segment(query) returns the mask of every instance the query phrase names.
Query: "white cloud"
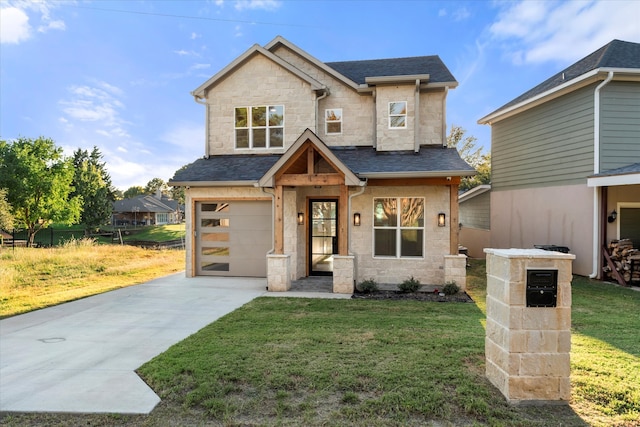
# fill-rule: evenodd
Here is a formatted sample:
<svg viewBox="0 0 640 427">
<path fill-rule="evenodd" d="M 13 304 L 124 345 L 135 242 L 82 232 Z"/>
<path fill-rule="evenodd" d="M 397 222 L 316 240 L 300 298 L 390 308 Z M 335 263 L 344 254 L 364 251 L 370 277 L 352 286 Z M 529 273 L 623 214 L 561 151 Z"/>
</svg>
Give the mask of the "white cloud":
<svg viewBox="0 0 640 427">
<path fill-rule="evenodd" d="M 279 8 L 282 4 L 282 2 L 277 0 L 239 0 L 235 2 L 235 9 L 239 11 L 246 10 L 255 10 L 259 9 L 266 10 L 274 10 Z"/>
<path fill-rule="evenodd" d="M 17 44 L 30 38 L 31 28 L 28 15 L 22 10 L 14 7 L 8 7 L 6 8 L 0 8 L 0 43 Z"/>
<path fill-rule="evenodd" d="M 212 65 L 208 64 L 197 63 L 190 67 L 190 70 L 197 70 L 206 69 L 210 68 L 210 66 Z"/>
<path fill-rule="evenodd" d="M 51 14 L 51 10 L 59 6 L 60 2 L 42 0 L 38 1 L 19 0 L 5 1 L 0 9 L 0 43 L 6 43 L 17 44 L 28 39 L 32 36 L 33 29 L 29 21 L 40 21 L 37 31 L 41 33 L 45 33 L 50 30 L 65 30 L 66 28 L 64 21 L 57 19 L 52 19 Z"/>
<path fill-rule="evenodd" d="M 196 34 L 198 33 L 192 32 L 190 37 L 192 41 L 193 40 L 194 40 L 201 37 L 203 36 Z"/>
<path fill-rule="evenodd" d="M 441 17 L 447 16 L 447 10 L 443 8 L 441 8 L 438 12 L 438 16 Z"/>
<path fill-rule="evenodd" d="M 69 98 L 58 101 L 65 116 L 59 120 L 63 123 L 72 126 L 71 120 L 82 122 L 94 122 L 93 126 L 97 127 L 96 132 L 101 135 L 111 137 L 130 137 L 124 126 L 128 124 L 121 116 L 120 111 L 125 108 L 124 104 L 116 97 L 123 96 L 123 91 L 117 87 L 101 81 L 96 81 L 93 86 L 72 86 L 68 88 Z"/>
<path fill-rule="evenodd" d="M 621 0 L 576 0 L 564 2 L 523 1 L 516 3 L 502 3 L 503 8 L 489 30 L 496 39 L 502 41 L 508 57 L 516 64 L 555 61 L 565 63 L 577 60 L 615 39 L 634 41 L 640 40 L 640 2 Z"/>
<path fill-rule="evenodd" d="M 205 132 L 204 125 L 199 123 L 183 122 L 177 124 L 158 138 L 162 141 L 181 148 L 185 155 L 190 158 L 196 158 L 204 154 L 205 142 Z"/>
<path fill-rule="evenodd" d="M 470 15 L 470 14 L 469 10 L 465 7 L 460 7 L 453 12 L 453 15 L 454 21 L 462 21 L 467 19 Z"/>
</svg>

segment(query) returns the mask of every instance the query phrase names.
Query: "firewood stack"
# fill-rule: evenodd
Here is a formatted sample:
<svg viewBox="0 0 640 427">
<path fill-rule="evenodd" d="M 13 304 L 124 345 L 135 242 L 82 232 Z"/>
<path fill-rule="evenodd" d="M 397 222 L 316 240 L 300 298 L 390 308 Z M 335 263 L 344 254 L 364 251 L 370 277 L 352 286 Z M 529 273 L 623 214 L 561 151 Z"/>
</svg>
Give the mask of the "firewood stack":
<svg viewBox="0 0 640 427">
<path fill-rule="evenodd" d="M 628 239 L 623 239 L 619 240 L 612 240 L 609 244 L 607 248 L 609 255 L 615 266 L 615 268 L 620 274 L 628 285 L 640 285 L 640 250 L 633 247 L 632 241 Z M 615 279 L 611 267 L 605 264 L 603 271 L 607 279 Z"/>
</svg>

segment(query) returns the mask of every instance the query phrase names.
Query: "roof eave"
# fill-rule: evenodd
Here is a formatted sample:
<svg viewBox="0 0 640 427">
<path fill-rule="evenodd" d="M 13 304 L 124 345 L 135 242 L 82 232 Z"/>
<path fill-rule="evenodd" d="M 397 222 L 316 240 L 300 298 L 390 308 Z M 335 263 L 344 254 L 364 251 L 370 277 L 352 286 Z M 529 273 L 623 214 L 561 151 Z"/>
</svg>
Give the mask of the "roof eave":
<svg viewBox="0 0 640 427">
<path fill-rule="evenodd" d="M 243 180 L 239 181 L 169 181 L 167 184 L 171 186 L 178 187 L 229 187 L 250 186 L 254 186 L 259 181 L 255 180 Z"/>
<path fill-rule="evenodd" d="M 361 178 L 374 179 L 398 179 L 421 178 L 444 178 L 458 176 L 472 176 L 477 174 L 477 171 L 461 170 L 452 170 L 450 171 L 413 171 L 391 172 L 363 172 L 358 174 Z"/>
<path fill-rule="evenodd" d="M 640 77 L 640 69 L 628 68 L 597 68 L 540 94 L 532 97 L 512 106 L 498 110 L 478 120 L 477 124 L 490 124 L 502 120 L 568 93 L 588 85 L 603 78 L 610 72 L 636 77 Z"/>
</svg>

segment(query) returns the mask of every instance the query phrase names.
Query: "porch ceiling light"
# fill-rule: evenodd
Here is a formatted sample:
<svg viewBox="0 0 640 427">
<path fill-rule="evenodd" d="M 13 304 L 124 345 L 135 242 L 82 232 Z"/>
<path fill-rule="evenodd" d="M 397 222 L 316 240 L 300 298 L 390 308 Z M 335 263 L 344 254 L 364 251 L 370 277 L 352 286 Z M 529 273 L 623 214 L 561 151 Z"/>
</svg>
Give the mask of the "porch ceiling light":
<svg viewBox="0 0 640 427">
<path fill-rule="evenodd" d="M 444 227 L 446 224 L 446 217 L 445 213 L 442 213 L 442 212 L 438 214 L 437 221 L 439 227 Z"/>
<path fill-rule="evenodd" d="M 354 227 L 355 226 L 360 226 L 361 224 L 361 217 L 360 213 L 354 213 L 353 220 Z"/>
<path fill-rule="evenodd" d="M 304 223 L 304 213 L 302 212 L 298 212 L 297 217 L 297 221 L 298 225 L 303 225 Z"/>
</svg>

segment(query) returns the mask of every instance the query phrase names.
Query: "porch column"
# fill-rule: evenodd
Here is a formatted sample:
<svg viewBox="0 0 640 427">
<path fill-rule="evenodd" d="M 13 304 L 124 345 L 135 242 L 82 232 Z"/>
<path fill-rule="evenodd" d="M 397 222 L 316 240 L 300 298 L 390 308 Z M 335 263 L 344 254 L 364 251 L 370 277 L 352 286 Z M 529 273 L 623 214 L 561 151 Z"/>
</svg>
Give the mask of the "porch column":
<svg viewBox="0 0 640 427">
<path fill-rule="evenodd" d="M 275 207 L 274 230 L 274 253 L 278 255 L 284 254 L 284 187 L 281 185 L 275 185 Z"/>
<path fill-rule="evenodd" d="M 348 256 L 348 240 L 349 236 L 348 229 L 349 220 L 348 199 L 348 185 L 341 185 L 340 190 L 338 220 L 338 234 L 339 238 L 338 245 L 338 252 L 340 256 Z"/>
</svg>

